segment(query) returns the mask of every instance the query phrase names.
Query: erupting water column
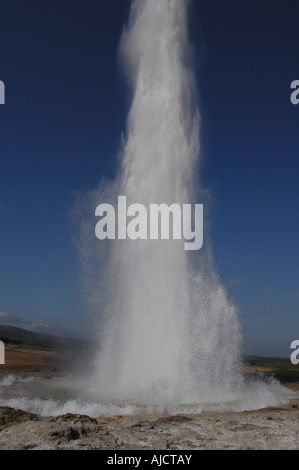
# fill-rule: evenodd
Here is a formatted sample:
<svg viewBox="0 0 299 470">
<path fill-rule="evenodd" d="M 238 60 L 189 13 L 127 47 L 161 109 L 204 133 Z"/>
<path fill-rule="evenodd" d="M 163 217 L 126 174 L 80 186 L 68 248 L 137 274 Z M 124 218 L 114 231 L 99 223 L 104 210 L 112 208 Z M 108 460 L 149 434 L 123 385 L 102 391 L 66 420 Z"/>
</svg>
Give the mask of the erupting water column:
<svg viewBox="0 0 299 470">
<path fill-rule="evenodd" d="M 106 266 L 101 269 L 106 301 L 100 307 L 104 312 L 99 323 L 100 347 L 94 366 L 94 375 L 99 393 L 103 398 L 136 402 L 160 404 L 164 407 L 186 403 L 196 403 L 207 400 L 217 400 L 235 387 L 240 378 L 238 365 L 240 340 L 238 316 L 235 308 L 227 299 L 226 293 L 217 278 L 210 255 L 207 234 L 205 233 L 204 246 L 198 253 L 185 251 L 181 240 L 114 240 L 110 242 Z M 195 80 L 192 65 L 192 53 L 188 36 L 188 14 L 189 2 L 185 0 L 135 0 L 132 4 L 128 28 L 124 31 L 120 46 L 123 63 L 132 83 L 133 95 L 119 175 L 113 189 L 115 195 L 126 195 L 128 204 L 140 203 L 148 207 L 151 203 L 184 204 L 203 203 L 203 193 L 198 176 L 200 159 L 199 130 L 200 118 L 197 106 Z M 100 189 L 97 195 L 98 203 L 103 202 L 103 196 Z"/>
</svg>

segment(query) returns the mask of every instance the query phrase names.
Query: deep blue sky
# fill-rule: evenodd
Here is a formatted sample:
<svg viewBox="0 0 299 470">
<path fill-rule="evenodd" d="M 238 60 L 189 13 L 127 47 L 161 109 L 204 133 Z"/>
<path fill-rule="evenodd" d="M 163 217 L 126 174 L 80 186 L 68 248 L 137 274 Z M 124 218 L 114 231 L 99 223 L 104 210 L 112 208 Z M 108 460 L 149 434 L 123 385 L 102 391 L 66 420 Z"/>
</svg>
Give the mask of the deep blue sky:
<svg viewBox="0 0 299 470">
<path fill-rule="evenodd" d="M 117 59 L 117 47 L 130 4 L 128 0 L 87 1 L 3 0 L 0 7 L 0 78 L 6 85 L 6 104 L 0 106 L 0 217 L 0 322 L 51 333 L 81 335 L 86 319 L 79 291 L 79 263 L 71 241 L 72 235 L 69 218 L 74 192 L 94 189 L 102 176 L 113 177 L 129 104 L 128 92 Z M 212 189 L 212 239 L 217 270 L 231 297 L 238 304 L 244 331 L 245 351 L 253 354 L 289 355 L 291 341 L 299 338 L 299 223 L 298 219 L 299 173 L 299 107 L 290 103 L 290 82 L 299 79 L 299 4 L 297 0 L 276 1 L 272 0 L 194 0 L 190 34 L 196 46 L 196 64 L 202 121 L 203 182 Z"/>
</svg>

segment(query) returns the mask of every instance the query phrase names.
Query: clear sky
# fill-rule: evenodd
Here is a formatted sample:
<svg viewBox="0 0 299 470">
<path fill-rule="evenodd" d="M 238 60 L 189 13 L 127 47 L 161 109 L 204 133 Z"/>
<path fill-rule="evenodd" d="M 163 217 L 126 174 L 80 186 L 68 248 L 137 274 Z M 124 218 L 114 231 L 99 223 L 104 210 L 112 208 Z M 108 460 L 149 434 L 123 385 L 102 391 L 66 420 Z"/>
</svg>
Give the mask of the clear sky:
<svg viewBox="0 0 299 470">
<path fill-rule="evenodd" d="M 0 105 L 0 217 L 0 322 L 43 332 L 82 336 L 87 318 L 81 298 L 79 263 L 72 241 L 72 229 L 69 219 L 75 192 L 94 189 L 103 176 L 113 178 L 123 130 L 130 103 L 124 78 L 117 61 L 117 49 L 123 25 L 127 18 L 130 0 L 97 1 L 2 0 L 0 8 L 0 79 L 5 83 L 6 105 Z M 299 106 L 290 103 L 291 82 L 299 79 L 299 4 L 297 0 L 229 0 L 194 0 L 190 27 L 196 53 L 196 65 L 202 122 L 203 183 L 212 190 L 212 239 L 216 268 L 231 297 L 239 307 L 244 336 L 245 351 L 252 354 L 290 356 L 290 341 L 299 338 L 299 214 Z"/>
</svg>

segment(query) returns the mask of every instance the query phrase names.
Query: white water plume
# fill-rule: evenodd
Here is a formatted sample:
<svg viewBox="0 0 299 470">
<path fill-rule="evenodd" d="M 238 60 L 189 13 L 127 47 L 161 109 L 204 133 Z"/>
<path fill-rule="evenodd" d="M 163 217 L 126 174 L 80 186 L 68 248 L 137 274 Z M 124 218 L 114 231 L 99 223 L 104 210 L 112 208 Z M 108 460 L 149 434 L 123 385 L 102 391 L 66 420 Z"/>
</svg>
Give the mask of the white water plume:
<svg viewBox="0 0 299 470">
<path fill-rule="evenodd" d="M 85 286 L 89 299 L 89 306 L 97 319 L 91 324 L 99 345 L 90 368 L 89 390 L 100 399 L 116 403 L 130 403 L 161 406 L 164 411 L 173 407 L 206 404 L 204 409 L 214 409 L 217 403 L 238 403 L 235 408 L 240 408 L 240 397 L 244 391 L 244 378 L 241 372 L 241 335 L 237 309 L 229 300 L 214 268 L 208 234 L 207 194 L 201 183 L 200 118 L 191 46 L 188 34 L 188 18 L 189 2 L 185 0 L 135 0 L 132 4 L 128 25 L 121 38 L 120 51 L 123 65 L 132 85 L 132 99 L 122 151 L 119 171 L 115 181 L 103 183 L 84 200 L 91 216 L 83 225 L 80 241 L 81 258 L 85 272 Z M 198 253 L 185 251 L 182 240 L 96 240 L 94 233 L 94 208 L 101 203 L 111 203 L 116 207 L 118 195 L 125 195 L 129 204 L 138 203 L 147 207 L 151 204 L 187 204 L 204 203 L 204 246 Z"/>
<path fill-rule="evenodd" d="M 220 387 L 230 391 L 240 379 L 238 368 L 240 335 L 237 311 L 227 298 L 226 292 L 219 282 L 211 260 L 207 230 L 205 230 L 204 248 L 197 255 L 185 251 L 181 240 L 126 240 L 96 241 L 96 253 L 92 252 L 93 263 L 98 261 L 101 274 L 94 274 L 92 295 L 96 308 L 101 311 L 97 327 L 100 337 L 100 347 L 94 363 L 94 381 L 101 397 L 118 400 L 161 401 L 168 403 L 186 403 L 200 400 L 202 394 L 209 395 Z M 124 30 L 120 46 L 121 58 L 131 81 L 133 92 L 119 174 L 114 183 L 99 187 L 93 196 L 97 204 L 105 202 L 115 203 L 118 195 L 126 195 L 128 204 L 139 203 L 147 207 L 151 204 L 192 204 L 204 202 L 205 192 L 199 179 L 200 161 L 200 116 L 197 104 L 196 82 L 192 64 L 192 50 L 188 35 L 188 14 L 189 2 L 178 0 L 141 0 L 132 3 L 128 27 Z M 97 252 L 102 250 L 99 244 L 105 245 L 105 259 L 98 257 Z M 204 223 L 209 221 L 205 212 Z"/>
</svg>

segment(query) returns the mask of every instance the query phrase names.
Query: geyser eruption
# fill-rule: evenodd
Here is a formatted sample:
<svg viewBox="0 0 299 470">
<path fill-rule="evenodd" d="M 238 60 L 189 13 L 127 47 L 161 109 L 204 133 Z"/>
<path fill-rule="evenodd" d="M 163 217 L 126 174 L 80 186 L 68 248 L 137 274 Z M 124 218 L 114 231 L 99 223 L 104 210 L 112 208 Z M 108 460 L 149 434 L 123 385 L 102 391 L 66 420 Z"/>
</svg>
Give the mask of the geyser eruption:
<svg viewBox="0 0 299 470">
<path fill-rule="evenodd" d="M 230 302 L 216 274 L 209 245 L 208 196 L 200 181 L 201 158 L 199 133 L 200 118 L 197 102 L 191 47 L 188 36 L 188 0 L 136 0 L 132 5 L 128 27 L 123 34 L 120 51 L 125 69 L 131 81 L 132 99 L 117 177 L 112 181 L 101 182 L 97 189 L 79 196 L 73 215 L 76 221 L 81 220 L 77 241 L 83 270 L 83 277 L 89 308 L 94 317 L 90 322 L 92 339 L 96 344 L 92 359 L 79 348 L 74 360 L 76 373 L 65 376 L 41 379 L 10 376 L 0 382 L 0 405 L 10 406 L 37 413 L 42 416 L 53 416 L 68 413 L 81 413 L 96 417 L 104 415 L 150 412 L 184 413 L 214 410 L 245 410 L 278 405 L 288 400 L 291 392 L 274 380 L 249 379 L 241 372 L 240 349 L 241 337 L 237 310 Z M 119 195 L 126 198 L 127 206 L 161 204 L 171 205 L 204 204 L 204 246 L 196 252 L 184 249 L 185 239 L 97 239 L 95 229 L 99 219 L 95 215 L 97 205 L 107 203 L 118 209 Z"/>
<path fill-rule="evenodd" d="M 94 364 L 94 379 L 99 393 L 103 398 L 169 405 L 196 402 L 233 389 L 240 380 L 238 369 L 240 338 L 238 318 L 235 307 L 230 304 L 214 270 L 205 233 L 204 247 L 198 254 L 184 250 L 182 240 L 117 240 L 97 242 L 97 250 L 100 244 L 106 243 L 106 266 L 101 259 L 101 277 L 98 282 L 105 291 L 105 302 L 98 305 L 101 315 L 98 327 L 100 334 L 100 349 Z M 141 203 L 147 207 L 151 204 L 192 204 L 203 201 L 204 193 L 198 176 L 200 164 L 200 150 L 199 133 L 200 117 L 197 105 L 195 78 L 192 66 L 192 51 L 188 36 L 188 2 L 184 0 L 139 0 L 132 3 L 128 28 L 124 31 L 120 47 L 121 56 L 133 90 L 132 105 L 128 116 L 127 129 L 118 178 L 111 187 L 99 188 L 96 194 L 97 203 L 107 202 L 109 192 L 110 201 L 115 204 L 117 195 L 126 195 L 128 204 Z"/>
<path fill-rule="evenodd" d="M 280 404 L 290 397 L 277 381 L 268 382 L 263 378 L 253 381 L 243 374 L 241 367 L 241 335 L 237 309 L 229 300 L 215 270 L 209 241 L 208 194 L 201 183 L 200 118 L 191 46 L 188 35 L 188 16 L 189 2 L 185 0 L 137 0 L 132 3 L 128 26 L 123 33 L 120 46 L 120 55 L 131 85 L 132 99 L 121 153 L 118 173 L 114 181 L 102 181 L 97 189 L 84 195 L 77 208 L 83 220 L 79 240 L 79 245 L 90 312 L 95 316 L 91 324 L 93 338 L 98 345 L 91 361 L 83 364 L 88 376 L 71 382 L 96 403 L 100 402 L 108 414 L 115 413 L 115 407 L 120 408 L 122 414 L 145 411 L 172 412 L 192 412 L 220 409 L 240 410 Z M 112 239 L 99 240 L 96 235 L 98 205 L 110 204 L 115 211 L 115 234 L 122 225 L 117 203 L 125 199 L 127 206 L 142 205 L 148 209 L 151 204 L 186 205 L 204 204 L 203 247 L 197 251 L 184 250 L 185 239 L 130 239 L 123 236 Z M 142 233 L 134 216 L 136 234 Z"/>
</svg>

